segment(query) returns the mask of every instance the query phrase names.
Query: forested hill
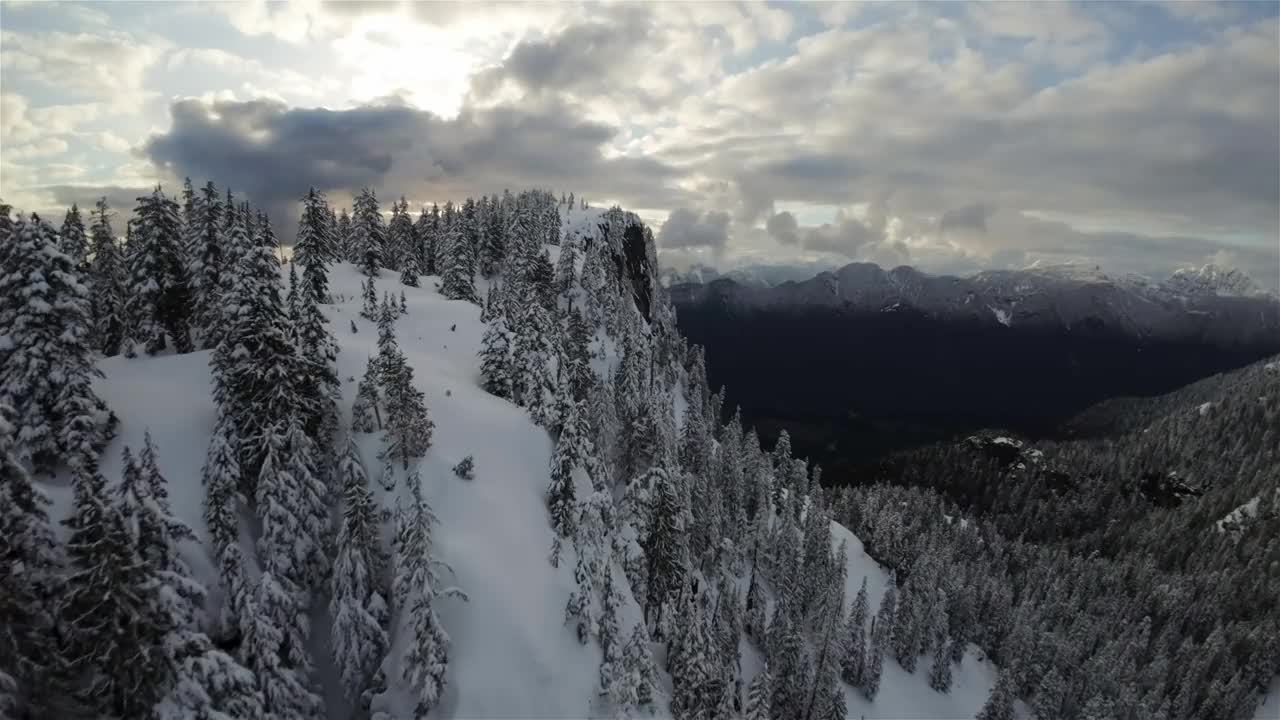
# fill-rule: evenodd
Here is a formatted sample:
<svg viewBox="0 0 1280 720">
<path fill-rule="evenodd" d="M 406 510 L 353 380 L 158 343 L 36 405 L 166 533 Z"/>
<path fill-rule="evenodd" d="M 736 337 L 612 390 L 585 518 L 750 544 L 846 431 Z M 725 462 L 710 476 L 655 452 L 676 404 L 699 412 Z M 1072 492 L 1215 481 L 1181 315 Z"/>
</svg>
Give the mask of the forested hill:
<svg viewBox="0 0 1280 720">
<path fill-rule="evenodd" d="M 290 254 L 267 218 L 211 183 L 171 199 L 159 189 L 141 198 L 129 219 L 101 203 L 86 217 L 72 207 L 58 230 L 38 217 L 0 213 L 0 717 L 34 718 L 469 718 L 638 716 L 810 720 L 844 717 L 1013 717 L 1013 685 L 972 641 L 999 643 L 1004 631 L 976 629 L 987 600 L 961 591 L 974 583 L 957 576 L 949 593 L 914 593 L 864 554 L 860 540 L 832 520 L 852 513 L 852 496 L 824 490 L 817 470 L 781 444 L 769 451 L 708 386 L 702 353 L 676 333 L 671 305 L 660 285 L 652 233 L 632 214 L 538 191 L 506 193 L 411 212 L 403 199 L 384 214 L 372 190 L 360 193 L 351 212 L 330 207 L 322 193 L 306 192 Z"/>
<path fill-rule="evenodd" d="M 1161 397 L 1108 401 L 1077 416 L 1067 426 L 1081 437 L 1060 442 L 1036 442 L 985 433 L 892 456 L 880 463 L 854 492 L 853 510 L 844 519 L 873 555 L 916 583 L 924 558 L 944 557 L 923 565 L 928 587 L 935 575 L 980 578 L 978 597 L 998 597 L 997 611 L 982 614 L 978 629 L 1004 638 L 985 644 L 999 661 L 1011 666 L 1019 694 L 1027 698 L 1038 717 L 1248 718 L 1280 666 L 1280 619 L 1274 607 L 1280 590 L 1280 358 L 1273 357 Z"/>
</svg>

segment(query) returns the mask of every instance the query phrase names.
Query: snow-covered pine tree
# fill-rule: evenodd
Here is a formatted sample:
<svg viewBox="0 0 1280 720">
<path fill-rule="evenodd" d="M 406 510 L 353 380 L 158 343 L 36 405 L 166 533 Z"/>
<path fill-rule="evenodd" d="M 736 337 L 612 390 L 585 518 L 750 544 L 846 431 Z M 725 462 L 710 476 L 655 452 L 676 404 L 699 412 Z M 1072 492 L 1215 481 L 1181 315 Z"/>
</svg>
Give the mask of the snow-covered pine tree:
<svg viewBox="0 0 1280 720">
<path fill-rule="evenodd" d="M 152 355 L 165 350 L 170 340 L 179 354 L 193 350 L 191 338 L 192 301 L 178 204 L 163 194 L 159 185 L 151 194 L 139 197 L 135 213 L 133 241 L 138 246 L 131 254 L 131 265 L 129 269 L 129 295 L 126 305 L 132 333 L 131 340 Z"/>
<path fill-rule="evenodd" d="M 901 667 L 909 673 L 914 673 L 919 655 L 922 634 L 920 626 L 920 604 L 913 581 L 909 580 L 902 588 L 898 595 L 893 628 L 893 652 Z"/>
<path fill-rule="evenodd" d="M 262 618 L 247 618 L 242 614 L 242 633 L 247 623 L 256 637 L 250 638 L 248 663 L 258 674 L 269 712 L 315 716 L 323 702 L 307 685 L 312 664 L 307 651 L 308 627 L 305 600 L 314 555 L 323 549 L 317 545 L 316 534 L 324 529 L 314 526 L 307 478 L 297 473 L 298 462 L 293 457 L 296 422 L 287 420 L 267 428 L 259 441 L 264 445 L 256 489 L 256 507 L 262 530 L 258 545 L 263 573 L 251 603 L 247 603 L 242 611 L 260 613 Z"/>
<path fill-rule="evenodd" d="M 633 709 L 653 703 L 657 687 L 657 669 L 653 664 L 650 638 L 644 623 L 640 622 L 634 626 L 622 651 L 622 670 L 614 679 L 609 690 L 609 697 L 619 711 L 625 716 Z"/>
<path fill-rule="evenodd" d="M 105 482 L 92 461 L 75 468 L 73 514 L 66 522 L 72 531 L 67 546 L 71 574 L 66 578 L 60 611 L 60 630 L 69 661 L 84 673 L 78 697 L 100 714 L 111 717 L 146 717 L 164 694 L 164 680 L 167 676 L 155 614 L 148 600 L 158 591 L 117 507 L 106 497 Z"/>
<path fill-rule="evenodd" d="M 933 655 L 933 664 L 930 674 L 930 685 L 934 690 L 944 693 L 949 692 L 952 681 L 951 656 L 952 642 L 941 642 L 936 645 Z"/>
<path fill-rule="evenodd" d="M 242 501 L 238 490 L 241 480 L 241 470 L 238 459 L 239 440 L 236 436 L 233 424 L 224 418 L 219 418 L 211 438 L 202 473 L 202 479 L 206 492 L 204 504 L 204 515 L 213 547 L 215 557 L 220 557 L 227 546 L 239 542 L 239 521 Z"/>
<path fill-rule="evenodd" d="M 266 244 L 265 235 L 244 248 L 234 272 L 226 273 L 234 279 L 223 299 L 227 321 L 219 343 L 210 360 L 214 378 L 214 398 L 222 414 L 234 427 L 241 444 L 239 457 L 246 497 L 256 498 L 255 488 L 266 447 L 264 440 L 275 429 L 286 427 L 289 417 L 304 404 L 297 387 L 303 377 L 280 293 L 279 263 L 274 253 L 275 248 Z M 242 234 L 241 223 L 237 221 L 232 236 Z"/>
<path fill-rule="evenodd" d="M 505 316 L 499 312 L 491 320 L 482 338 L 482 346 L 480 352 L 480 369 L 483 389 L 496 396 L 508 399 L 512 398 L 512 360 L 510 342 L 510 333 L 507 327 Z"/>
<path fill-rule="evenodd" d="M 833 693 L 839 691 L 839 674 L 842 655 L 844 621 L 844 577 L 842 572 L 829 577 L 823 592 L 827 597 L 817 603 L 819 614 L 814 620 L 815 640 L 815 653 L 813 663 L 813 686 L 811 690 L 805 715 L 806 720 L 816 720 L 823 717 Z M 839 555 L 841 559 L 840 568 L 844 570 L 846 548 L 842 541 Z"/>
<path fill-rule="evenodd" d="M 464 215 L 461 231 L 453 231 L 443 249 L 443 256 L 439 259 L 440 271 L 442 278 L 441 292 L 447 298 L 455 300 L 464 300 L 477 304 L 481 304 L 475 288 L 474 279 L 476 263 L 476 249 L 466 231 L 466 220 Z M 469 206 L 474 214 L 474 204 L 468 199 Z M 474 226 L 474 216 L 470 223 Z"/>
<path fill-rule="evenodd" d="M 772 720 L 771 703 L 773 679 L 769 671 L 769 667 L 767 663 L 753 678 L 748 688 L 745 716 L 745 720 Z"/>
<path fill-rule="evenodd" d="M 466 597 L 456 588 L 443 589 L 437 568 L 441 565 L 433 556 L 432 535 L 435 519 L 433 512 L 421 495 L 421 482 L 415 472 L 408 481 L 411 492 L 410 506 L 406 509 L 400 509 L 396 535 L 396 563 L 394 592 L 398 613 L 408 619 L 409 636 L 402 659 L 402 679 L 411 684 L 417 697 L 415 715 L 425 719 L 438 702 L 445 687 L 450 639 L 434 609 L 434 601 L 443 596 Z"/>
<path fill-rule="evenodd" d="M 421 457 L 430 447 L 434 425 L 429 416 L 424 394 L 414 386 L 413 370 L 397 347 L 389 358 L 380 364 L 379 370 L 385 394 L 387 452 L 407 469 L 411 458 Z"/>
<path fill-rule="evenodd" d="M 864 670 L 862 690 L 867 700 L 873 700 L 879 689 L 885 653 L 890 651 L 893 640 L 893 630 L 895 623 L 897 593 L 895 581 L 891 579 L 880 602 L 876 617 L 873 623 L 866 662 Z"/>
<path fill-rule="evenodd" d="M 440 213 L 438 205 L 433 205 L 430 211 L 424 207 L 415 224 L 415 235 L 417 239 L 419 263 L 422 273 L 429 275 L 438 275 L 437 254 L 440 218 Z"/>
<path fill-rule="evenodd" d="M 73 466 L 90 462 L 113 432 L 115 420 L 91 388 L 91 379 L 99 373 L 93 365 L 87 340 L 89 331 L 88 292 L 81 283 L 70 258 L 57 249 L 57 232 L 33 214 L 29 221 L 18 217 L 0 243 L 6 247 L 5 267 L 0 270 L 0 335 L 9 341 L 0 344 L 0 402 L 14 410 L 10 421 L 15 429 L 17 458 L 31 461 L 38 472 L 51 472 L 59 461 Z"/>
<path fill-rule="evenodd" d="M 335 239 L 335 257 L 337 261 L 346 262 L 353 262 L 354 252 L 351 234 L 352 225 L 350 216 L 344 206 L 338 215 L 334 227 Z"/>
<path fill-rule="evenodd" d="M 301 403 L 301 408 L 305 414 L 305 426 L 309 434 L 326 445 L 333 440 L 320 434 L 326 418 L 336 413 L 336 399 L 340 393 L 336 366 L 338 347 L 335 339 L 328 329 L 327 320 L 320 307 L 320 299 L 315 295 L 314 286 L 304 280 L 303 290 L 297 299 L 297 322 L 295 329 L 298 347 L 298 368 L 296 380 Z"/>
<path fill-rule="evenodd" d="M 652 493 L 651 514 L 646 534 L 642 540 L 647 566 L 647 594 L 642 603 L 646 622 L 661 623 L 664 605 L 675 598 L 684 583 L 688 555 L 685 524 L 685 508 L 675 481 L 664 468 L 655 467 L 648 470 L 645 479 L 637 481 L 650 488 Z"/>
<path fill-rule="evenodd" d="M 772 686 L 771 706 L 775 720 L 802 720 L 807 709 L 813 681 L 811 665 L 802 634 L 793 622 L 781 610 L 775 613 L 774 623 L 779 626 L 770 632 L 776 637 L 776 649 L 770 651 L 769 659 L 774 675 Z"/>
<path fill-rule="evenodd" d="M 334 251 L 336 244 L 330 225 L 330 211 L 324 194 L 311 187 L 302 199 L 303 205 L 293 252 L 293 262 L 303 266 L 303 282 L 318 305 L 330 302 L 328 287 L 328 266 L 338 260 Z"/>
<path fill-rule="evenodd" d="M 228 260 L 233 254 L 225 245 L 230 241 L 226 236 L 226 216 L 234 211 L 222 203 L 220 194 L 212 182 L 207 182 L 194 202 L 194 215 L 186 234 L 192 297 L 193 326 L 199 331 L 202 347 L 215 347 L 216 339 L 209 334 L 211 330 L 217 328 L 222 314 L 221 291 L 224 285 L 222 275 L 226 271 Z"/>
<path fill-rule="evenodd" d="M 384 256 L 384 263 L 387 268 L 393 270 L 404 270 L 408 261 L 416 255 L 413 223 L 409 216 L 407 203 L 402 195 L 399 202 L 392 202 L 392 216 L 387 228 L 386 238 L 386 252 Z M 416 278 L 416 267 L 413 274 Z"/>
<path fill-rule="evenodd" d="M 353 439 L 349 437 L 339 467 L 343 491 L 342 520 L 337 541 L 338 554 L 335 560 L 330 591 L 330 615 L 333 619 L 331 642 L 334 664 L 337 668 L 348 700 L 356 703 L 369 688 L 374 673 L 389 647 L 386 625 L 391 615 L 383 586 L 383 552 L 380 546 L 380 524 L 374 500 L 368 488 L 368 478 Z"/>
<path fill-rule="evenodd" d="M 370 433 L 382 428 L 381 417 L 378 406 L 378 363 L 371 355 L 368 359 L 365 372 L 358 386 L 356 396 L 352 410 L 352 428 L 354 432 Z"/>
<path fill-rule="evenodd" d="M 386 232 L 374 192 L 366 187 L 355 200 L 353 211 L 350 243 L 354 254 L 353 261 L 359 265 L 364 275 L 369 278 L 377 277 L 383 264 L 386 240 Z"/>
<path fill-rule="evenodd" d="M 491 278 L 504 266 L 507 256 L 507 223 L 503 209 L 496 196 L 487 205 L 487 211 L 481 219 L 484 227 L 482 246 L 480 252 L 479 268 L 482 275 L 487 278 Z"/>
<path fill-rule="evenodd" d="M 598 624 L 599 638 L 602 651 L 602 658 L 599 670 L 600 690 L 602 694 L 607 694 L 617 678 L 623 671 L 624 639 L 621 634 L 620 615 L 623 599 L 614 582 L 611 564 L 607 564 L 604 570 L 604 583 L 602 591 L 602 608 Z"/>
<path fill-rule="evenodd" d="M 110 212 L 104 197 L 97 202 L 90 233 L 93 257 L 86 278 L 89 294 L 90 327 L 89 336 L 93 348 L 109 357 L 119 353 L 124 337 L 124 286 L 125 271 L 122 254 L 110 223 Z"/>
<path fill-rule="evenodd" d="M 1014 699 L 1013 678 L 1015 668 L 1005 668 L 1000 672 L 996 682 L 986 702 L 976 716 L 976 720 L 1011 720 L 1015 717 L 1013 703 Z"/>
<path fill-rule="evenodd" d="M 5 658 L 0 674 L 7 674 L 12 687 L 0 690 L 0 698 L 9 697 L 11 706 L 6 709 L 0 699 L 0 717 L 7 711 L 13 717 L 54 717 L 57 697 L 65 695 L 68 667 L 58 648 L 53 610 L 62 584 L 63 549 L 57 539 L 48 514 L 49 498 L 34 483 L 14 453 L 15 430 L 8 420 L 13 410 L 0 404 L 0 657 Z"/>
<path fill-rule="evenodd" d="M 578 642 L 584 645 L 588 643 L 595 626 L 595 619 L 592 610 L 593 587 L 592 576 L 584 553 L 579 551 L 574 570 L 575 590 L 571 593 L 566 605 L 564 623 L 574 625 Z"/>
<path fill-rule="evenodd" d="M 868 610 L 867 579 L 864 575 L 862 584 L 851 609 L 846 627 L 847 638 L 845 648 L 845 655 L 841 663 L 841 674 L 844 681 L 854 687 L 862 687 L 866 665 L 866 638 L 865 627 Z"/>
<path fill-rule="evenodd" d="M 559 293 L 566 296 L 575 285 L 576 275 L 576 243 L 571 239 L 562 244 L 555 272 L 557 289 Z"/>
<path fill-rule="evenodd" d="M 71 260 L 77 271 L 82 271 L 86 266 L 86 260 L 88 248 L 84 222 L 77 205 L 73 204 L 67 212 L 60 230 L 60 248 Z"/>
<path fill-rule="evenodd" d="M 562 537 L 571 537 L 574 533 L 577 508 L 572 472 L 576 468 L 584 467 L 587 460 L 592 454 L 584 409 L 576 403 L 571 407 L 570 415 L 557 440 L 550 467 L 550 482 L 547 493 L 547 501 L 553 529 Z"/>
</svg>

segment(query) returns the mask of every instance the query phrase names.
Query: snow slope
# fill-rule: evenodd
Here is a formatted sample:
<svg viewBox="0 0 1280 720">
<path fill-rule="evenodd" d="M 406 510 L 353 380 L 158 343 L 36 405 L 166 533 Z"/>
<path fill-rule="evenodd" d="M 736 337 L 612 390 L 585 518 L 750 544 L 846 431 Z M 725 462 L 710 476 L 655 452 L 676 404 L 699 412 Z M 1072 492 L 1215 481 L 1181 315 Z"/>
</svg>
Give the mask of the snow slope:
<svg viewBox="0 0 1280 720">
<path fill-rule="evenodd" d="M 476 305 L 444 299 L 435 288 L 439 278 L 423 276 L 421 289 L 400 286 L 396 273 L 384 272 L 377 289 L 406 295 L 408 314 L 397 320 L 396 335 L 435 421 L 433 446 L 417 464 L 424 493 L 439 520 L 434 534 L 436 554 L 453 568 L 456 584 L 470 596 L 469 601 L 442 599 L 437 608 L 451 639 L 446 691 L 433 716 L 441 718 L 567 718 L 607 714 L 598 697 L 599 645 L 580 645 L 564 620 L 564 606 L 573 588 L 574 549 L 566 543 L 558 569 L 548 561 L 553 538 L 544 499 L 552 444 L 547 432 L 533 424 L 521 408 L 484 392 L 478 385 L 477 353 L 484 328 Z M 202 509 L 201 470 L 215 418 L 207 351 L 188 354 L 102 360 L 95 389 L 121 419 L 118 434 L 106 450 L 101 470 L 112 486 L 120 481 L 122 447 L 139 448 L 148 429 L 159 449 L 159 467 L 167 478 L 173 511 L 193 527 L 201 544 L 208 540 Z M 913 677 L 887 657 L 880 692 L 874 704 L 846 686 L 850 717 L 907 718 L 971 718 L 984 701 L 995 679 L 995 669 L 973 647 L 954 673 L 954 688 L 947 696 L 928 689 L 929 658 L 923 658 Z M 332 269 L 329 283 L 336 302 L 323 308 L 341 349 L 338 359 L 344 428 L 368 356 L 376 354 L 376 324 L 359 317 L 361 274 L 345 263 Z M 865 575 L 873 612 L 889 579 L 848 530 L 832 524 L 832 546 L 848 541 L 849 560 L 846 603 L 851 604 Z M 356 437 L 374 491 L 388 511 L 406 491 L 405 472 L 396 468 L 394 489 L 387 493 L 380 486 L 380 433 Z M 348 717 L 328 666 L 324 612 L 327 599 L 320 598 L 313 641 L 319 683 L 325 687 L 334 719 Z M 216 617 L 221 601 L 216 570 L 202 546 L 190 544 L 183 548 L 195 575 L 209 587 L 210 617 Z M 641 615 L 620 569 L 614 566 L 615 584 L 626 595 L 620 623 L 625 635 Z M 373 704 L 396 718 L 411 717 L 412 704 L 393 687 Z M 71 504 L 69 483 L 62 477 L 51 482 L 55 519 L 66 517 Z M 761 666 L 761 658 L 745 637 L 742 642 L 744 689 Z M 475 457 L 475 480 L 460 480 L 450 469 L 467 454 Z M 592 232 L 594 215 L 579 211 L 565 229 Z M 580 475 L 577 496 L 587 497 L 591 485 Z M 681 417 L 684 391 L 676 394 L 675 413 Z M 394 649 L 398 652 L 405 638 L 393 636 Z M 385 668 L 392 679 L 399 677 L 399 667 Z"/>
</svg>

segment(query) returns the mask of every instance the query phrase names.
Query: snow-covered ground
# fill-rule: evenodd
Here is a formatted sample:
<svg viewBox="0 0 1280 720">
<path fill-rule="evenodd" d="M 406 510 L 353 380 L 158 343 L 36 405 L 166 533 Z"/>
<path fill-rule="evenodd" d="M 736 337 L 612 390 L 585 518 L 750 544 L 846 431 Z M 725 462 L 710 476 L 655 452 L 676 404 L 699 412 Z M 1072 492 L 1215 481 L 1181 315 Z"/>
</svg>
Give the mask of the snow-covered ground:
<svg viewBox="0 0 1280 720">
<path fill-rule="evenodd" d="M 558 569 L 548 561 L 553 538 L 544 499 L 552 444 L 547 432 L 533 424 L 522 409 L 479 388 L 477 354 L 484 328 L 476 305 L 445 299 L 435 288 L 439 278 L 422 277 L 422 288 L 404 288 L 394 273 L 384 272 L 377 291 L 405 292 L 408 313 L 396 322 L 397 339 L 425 396 L 435 427 L 433 445 L 417 465 L 425 496 L 439 518 L 434 537 L 437 556 L 452 567 L 456 584 L 470 596 L 469 602 L 446 598 L 437 606 L 451 640 L 446 690 L 434 718 L 570 718 L 606 713 L 598 698 L 599 645 L 579 644 L 571 628 L 564 626 L 564 606 L 573 588 L 574 550 L 567 544 Z M 172 510 L 195 530 L 199 542 L 207 543 L 201 471 L 215 418 L 207 351 L 188 354 L 103 360 L 94 388 L 120 418 L 119 432 L 106 450 L 101 470 L 111 485 L 120 482 L 122 447 L 140 448 L 148 430 L 159 448 L 159 468 L 168 479 Z M 995 681 L 996 669 L 973 647 L 953 671 L 954 685 L 949 695 L 928 688 L 929 659 L 924 657 L 913 676 L 886 658 L 880 692 L 873 704 L 846 686 L 850 718 L 968 718 L 981 707 Z M 337 303 L 323 308 L 341 349 L 338 364 L 345 426 L 368 357 L 376 353 L 376 324 L 359 317 L 361 274 L 345 263 L 332 269 L 329 284 Z M 889 579 L 848 529 L 832 524 L 832 547 L 847 541 L 849 558 L 846 602 L 851 604 L 865 576 L 873 615 Z M 405 491 L 404 472 L 397 468 L 395 488 L 388 494 L 380 487 L 379 433 L 356 438 L 373 487 L 388 510 Z M 194 572 L 210 589 L 211 617 L 221 603 L 216 570 L 203 546 L 192 543 L 183 549 Z M 312 637 L 321 685 L 336 689 L 324 644 L 328 629 L 320 625 Z M 621 622 L 625 634 L 641 615 L 620 569 L 615 566 L 615 584 L 626 596 Z M 56 520 L 67 516 L 72 500 L 65 477 L 50 484 Z M 758 651 L 743 639 L 743 688 L 762 666 Z M 375 702 L 396 717 L 411 717 L 411 707 L 393 691 Z M 450 469 L 467 454 L 475 457 L 475 480 L 458 479 Z M 337 692 L 326 691 L 335 718 L 348 716 Z M 581 212 L 570 227 L 589 232 L 592 216 Z M 675 416 L 683 415 L 683 389 L 675 395 Z M 578 497 L 589 495 L 589 482 L 578 476 Z"/>
</svg>

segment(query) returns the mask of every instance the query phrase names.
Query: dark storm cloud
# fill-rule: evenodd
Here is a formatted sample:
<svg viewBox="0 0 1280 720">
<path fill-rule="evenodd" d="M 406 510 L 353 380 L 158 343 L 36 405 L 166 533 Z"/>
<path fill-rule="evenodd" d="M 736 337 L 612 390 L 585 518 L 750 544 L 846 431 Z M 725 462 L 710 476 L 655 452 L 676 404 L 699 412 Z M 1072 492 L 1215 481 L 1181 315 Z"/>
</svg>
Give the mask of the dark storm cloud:
<svg viewBox="0 0 1280 720">
<path fill-rule="evenodd" d="M 657 239 L 660 246 L 664 248 L 709 248 L 715 250 L 723 249 L 728 242 L 729 214 L 722 212 L 708 212 L 702 213 L 684 208 L 677 208 L 671 212 L 661 229 Z"/>
<path fill-rule="evenodd" d="M 414 199 L 438 199 L 533 186 L 611 194 L 639 206 L 671 202 L 664 187 L 672 172 L 661 162 L 647 158 L 603 158 L 600 146 L 614 136 L 614 128 L 580 119 L 561 107 L 467 109 L 451 120 L 395 103 L 341 110 L 291 108 L 277 101 L 215 102 L 184 100 L 171 105 L 172 128 L 166 133 L 150 137 L 141 152 L 171 177 L 209 178 L 242 194 L 269 211 L 276 222 L 293 219 L 295 201 L 310 185 L 327 192 L 353 192 L 369 185 L 387 196 L 404 194 Z"/>
<path fill-rule="evenodd" d="M 783 211 L 770 217 L 766 223 L 766 229 L 769 235 L 779 242 L 785 245 L 795 245 L 799 240 L 797 220 L 791 212 Z"/>
</svg>

